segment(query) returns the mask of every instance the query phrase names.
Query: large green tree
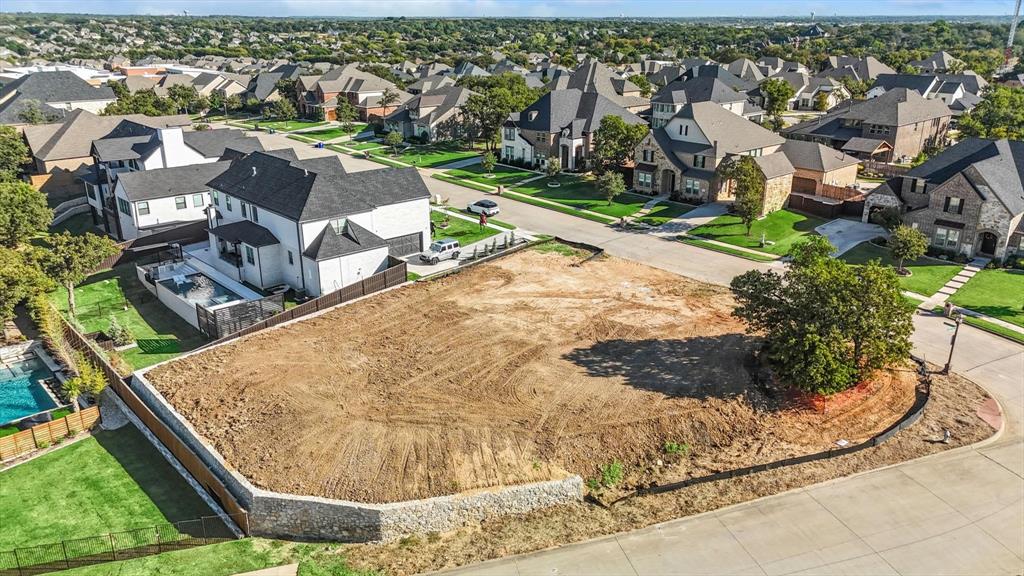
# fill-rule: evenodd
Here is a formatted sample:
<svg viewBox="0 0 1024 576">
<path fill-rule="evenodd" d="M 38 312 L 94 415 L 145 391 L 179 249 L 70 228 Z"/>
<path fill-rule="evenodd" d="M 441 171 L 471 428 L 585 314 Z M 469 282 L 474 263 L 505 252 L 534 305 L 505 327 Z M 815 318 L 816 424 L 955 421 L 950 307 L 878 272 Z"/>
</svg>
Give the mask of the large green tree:
<svg viewBox="0 0 1024 576">
<path fill-rule="evenodd" d="M 823 237 L 812 237 L 794 247 L 793 259 L 785 273 L 750 271 L 732 279 L 731 288 L 738 302 L 733 314 L 747 322 L 749 331 L 763 335 L 768 359 L 776 375 L 783 381 L 800 389 L 821 394 L 830 394 L 842 391 L 870 377 L 876 371 L 898 362 L 910 354 L 911 312 L 904 304 L 895 270 L 874 260 L 856 268 L 848 266 L 843 262 L 828 256 L 835 248 Z"/>
<path fill-rule="evenodd" d="M 904 266 L 906 260 L 915 260 L 925 254 L 928 244 L 928 238 L 918 230 L 906 225 L 900 225 L 893 230 L 888 241 L 888 246 L 892 256 L 897 262 L 897 270 L 901 273 L 906 273 Z"/>
<path fill-rule="evenodd" d="M 596 185 L 599 192 L 607 201 L 609 206 L 617 196 L 625 191 L 626 188 L 622 174 L 614 171 L 608 171 L 599 175 L 597 179 Z"/>
<path fill-rule="evenodd" d="M 476 92 L 467 99 L 462 109 L 463 114 L 471 128 L 471 133 L 483 140 L 489 150 L 494 151 L 498 138 L 498 132 L 510 114 L 523 110 L 535 101 L 542 94 L 542 90 L 529 88 L 521 75 L 510 73 L 505 73 L 488 77 L 466 77 L 459 80 L 459 85 Z"/>
<path fill-rule="evenodd" d="M 985 91 L 982 101 L 960 119 L 959 126 L 962 133 L 968 136 L 995 138 L 1024 139 L 1024 88 L 1013 88 L 996 85 L 992 85 Z"/>
<path fill-rule="evenodd" d="M 24 252 L 0 246 L 0 323 L 13 319 L 15 306 L 31 297 L 44 291 L 51 285 L 48 279 L 33 262 L 26 260 Z"/>
<path fill-rule="evenodd" d="M 21 134 L 11 126 L 0 125 L 0 181 L 10 181 L 17 178 L 22 166 L 29 160 L 29 150 Z"/>
<path fill-rule="evenodd" d="M 782 113 L 787 109 L 789 100 L 795 95 L 795 90 L 788 82 L 781 78 L 765 80 L 761 85 L 760 89 L 765 99 L 765 109 L 766 113 L 775 119 L 779 119 Z"/>
<path fill-rule="evenodd" d="M 47 204 L 44 194 L 26 182 L 18 181 L 0 182 L 0 245 L 12 248 L 16 247 L 34 235 L 46 229 L 52 221 L 53 215 Z"/>
<path fill-rule="evenodd" d="M 621 166 L 633 158 L 636 147 L 649 131 L 647 124 L 628 124 L 620 116 L 609 115 L 602 118 L 599 126 L 594 135 L 594 156 L 598 163 L 598 171 L 603 171 L 613 166 Z"/>
<path fill-rule="evenodd" d="M 746 234 L 750 236 L 753 223 L 762 216 L 764 205 L 765 178 L 753 157 L 747 156 L 740 156 L 732 159 L 728 159 L 719 164 L 717 175 L 723 186 L 732 185 L 735 198 L 733 210 L 746 227 Z"/>
<path fill-rule="evenodd" d="M 66 231 L 60 234 L 51 235 L 48 239 L 48 246 L 37 249 L 36 259 L 42 269 L 47 275 L 67 290 L 69 310 L 73 316 L 76 313 L 74 287 L 82 282 L 104 259 L 117 253 L 118 249 L 116 245 L 110 238 L 89 233 L 78 235 L 73 235 Z"/>
<path fill-rule="evenodd" d="M 103 115 L 115 115 L 142 114 L 148 116 L 156 116 L 173 115 L 178 113 L 178 106 L 172 99 L 158 96 L 153 90 L 142 90 L 129 95 L 125 89 L 124 96 L 119 97 L 117 101 L 107 105 L 101 113 Z"/>
</svg>

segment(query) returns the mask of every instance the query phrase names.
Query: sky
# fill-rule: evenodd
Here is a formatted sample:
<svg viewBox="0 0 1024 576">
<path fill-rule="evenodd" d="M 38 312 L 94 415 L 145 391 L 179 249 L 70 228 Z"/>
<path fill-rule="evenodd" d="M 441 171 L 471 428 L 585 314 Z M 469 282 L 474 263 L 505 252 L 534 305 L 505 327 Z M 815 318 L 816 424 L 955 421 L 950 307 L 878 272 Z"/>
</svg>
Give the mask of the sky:
<svg viewBox="0 0 1024 576">
<path fill-rule="evenodd" d="M 436 17 L 455 16 L 507 17 L 512 16 L 543 17 L 642 17 L 646 16 L 673 17 L 743 16 L 750 17 L 807 16 L 813 11 L 822 18 L 833 15 L 848 16 L 880 15 L 887 16 L 912 15 L 980 15 L 1011 16 L 1015 0 L 666 0 L 296 0 L 0 0 L 0 12 L 36 12 L 114 14 L 181 14 L 186 10 L 192 15 L 227 14 L 245 16 L 357 16 L 361 17 L 414 16 Z"/>
</svg>

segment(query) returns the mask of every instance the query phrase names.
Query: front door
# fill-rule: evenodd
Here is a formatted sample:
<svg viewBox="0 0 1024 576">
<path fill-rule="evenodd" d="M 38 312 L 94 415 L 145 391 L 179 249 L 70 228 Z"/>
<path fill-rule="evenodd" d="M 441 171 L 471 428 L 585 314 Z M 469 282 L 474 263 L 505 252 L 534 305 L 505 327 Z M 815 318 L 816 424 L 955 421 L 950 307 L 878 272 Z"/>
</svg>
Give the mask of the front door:
<svg viewBox="0 0 1024 576">
<path fill-rule="evenodd" d="M 561 153 L 560 156 L 561 168 L 567 171 L 571 170 L 569 162 L 570 155 L 569 154 L 569 147 L 566 145 L 561 145 L 560 149 Z"/>
<path fill-rule="evenodd" d="M 980 245 L 979 252 L 988 255 L 995 255 L 997 239 L 996 235 L 990 232 L 983 232 L 980 236 Z"/>
<path fill-rule="evenodd" d="M 675 187 L 675 173 L 670 170 L 663 170 L 661 179 L 660 194 L 672 194 Z"/>
</svg>

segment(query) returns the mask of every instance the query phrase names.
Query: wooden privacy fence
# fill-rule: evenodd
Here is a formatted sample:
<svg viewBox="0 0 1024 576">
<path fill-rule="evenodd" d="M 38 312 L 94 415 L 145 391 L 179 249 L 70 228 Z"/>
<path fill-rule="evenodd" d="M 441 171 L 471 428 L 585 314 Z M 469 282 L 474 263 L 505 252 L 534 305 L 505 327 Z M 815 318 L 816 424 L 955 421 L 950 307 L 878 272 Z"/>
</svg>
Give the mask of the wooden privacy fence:
<svg viewBox="0 0 1024 576">
<path fill-rule="evenodd" d="M 235 539 L 234 535 L 219 516 L 208 516 L 197 519 L 144 527 L 118 532 L 14 549 L 0 552 L 0 576 L 29 576 L 102 563 L 123 560 L 226 541 Z M 244 517 L 232 517 L 236 524 L 241 525 L 248 523 Z"/>
<path fill-rule="evenodd" d="M 70 434 L 90 429 L 100 420 L 100 414 L 98 406 L 92 406 L 83 410 L 72 413 L 62 418 L 48 422 L 41 423 L 28 429 L 0 438 L 0 461 L 8 460 L 44 447 L 60 442 Z"/>
<path fill-rule="evenodd" d="M 120 376 L 103 355 L 90 345 L 86 338 L 79 333 L 58 314 L 64 329 L 64 335 L 70 345 L 81 353 L 104 373 L 110 387 L 124 403 L 167 449 L 206 491 L 230 516 L 242 518 L 247 521 L 247 512 L 221 482 L 192 450 L 157 416 L 147 406 Z M 249 532 L 247 524 L 239 524 L 238 528 L 245 534 Z"/>
<path fill-rule="evenodd" d="M 393 257 L 389 256 L 389 268 L 339 290 L 324 295 L 299 305 L 230 334 L 226 335 L 203 346 L 204 348 L 224 343 L 258 331 L 318 312 L 351 300 L 407 282 L 407 269 L 406 262 Z"/>
<path fill-rule="evenodd" d="M 862 160 L 863 171 L 867 172 L 880 174 L 886 178 L 890 178 L 905 175 L 910 169 L 909 167 L 885 163 L 872 160 Z"/>
</svg>

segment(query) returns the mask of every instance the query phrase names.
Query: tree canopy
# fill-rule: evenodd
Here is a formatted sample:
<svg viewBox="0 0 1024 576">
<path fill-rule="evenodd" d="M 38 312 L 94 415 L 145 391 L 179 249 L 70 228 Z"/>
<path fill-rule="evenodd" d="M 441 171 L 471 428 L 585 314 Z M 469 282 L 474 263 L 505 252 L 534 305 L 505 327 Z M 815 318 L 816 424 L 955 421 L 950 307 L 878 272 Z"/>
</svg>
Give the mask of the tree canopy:
<svg viewBox="0 0 1024 576">
<path fill-rule="evenodd" d="M 142 90 L 130 94 L 124 89 L 123 96 L 119 96 L 118 100 L 106 106 L 100 114 L 105 115 L 117 115 L 140 114 L 148 116 L 158 116 L 173 115 L 178 113 L 178 105 L 174 100 L 158 96 L 153 90 Z"/>
<path fill-rule="evenodd" d="M 1024 139 L 1024 88 L 1013 88 L 997 85 L 990 85 L 986 90 L 981 102 L 961 118 L 959 124 L 961 132 L 968 136 L 995 138 Z"/>
<path fill-rule="evenodd" d="M 12 126 L 0 125 L 0 182 L 13 180 L 17 178 L 22 166 L 29 160 L 29 149 L 21 135 Z"/>
<path fill-rule="evenodd" d="M 791 85 L 783 79 L 779 78 L 775 79 L 768 79 L 761 84 L 761 91 L 765 98 L 765 111 L 770 115 L 777 118 L 787 109 L 788 101 L 795 95 L 795 91 Z"/>
<path fill-rule="evenodd" d="M 789 385 L 814 393 L 831 394 L 842 391 L 869 378 L 877 371 L 900 362 L 909 355 L 912 328 L 911 312 L 904 304 L 896 273 L 892 268 L 873 260 L 862 266 L 851 266 L 828 256 L 835 248 L 823 237 L 811 237 L 794 247 L 792 260 L 785 273 L 749 271 L 733 279 L 731 289 L 738 302 L 733 314 L 747 322 L 749 332 L 763 335 L 766 346 L 766 357 L 776 376 Z"/>
<path fill-rule="evenodd" d="M 15 306 L 31 297 L 44 291 L 50 287 L 50 281 L 33 263 L 27 260 L 23 252 L 0 246 L 0 322 L 5 322 L 13 318 Z"/>
<path fill-rule="evenodd" d="M 0 182 L 0 244 L 13 249 L 36 234 L 47 229 L 53 218 L 53 214 L 48 205 L 44 194 L 26 182 L 17 181 Z"/>
<path fill-rule="evenodd" d="M 47 240 L 49 247 L 37 249 L 35 255 L 41 269 L 51 278 L 63 286 L 67 291 L 70 312 L 74 315 L 76 311 L 74 293 L 74 286 L 84 281 L 88 274 L 106 258 L 117 253 L 118 248 L 110 238 L 89 233 L 74 235 L 66 231 L 60 234 L 50 235 Z"/>
<path fill-rule="evenodd" d="M 647 124 L 627 124 L 620 116 L 610 115 L 602 118 L 599 126 L 594 135 L 594 156 L 599 163 L 598 170 L 603 170 L 612 166 L 622 165 L 633 158 L 635 149 L 647 134 L 649 130 Z"/>
<path fill-rule="evenodd" d="M 747 156 L 740 156 L 733 159 L 724 161 L 717 167 L 718 177 L 724 181 L 730 181 L 735 195 L 733 210 L 745 225 L 749 237 L 753 223 L 761 216 L 764 209 L 764 201 L 765 178 L 753 157 Z"/>
</svg>

